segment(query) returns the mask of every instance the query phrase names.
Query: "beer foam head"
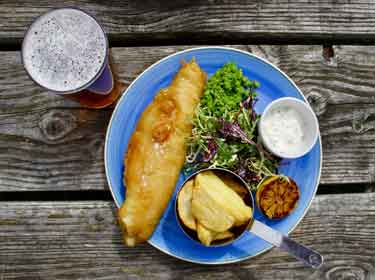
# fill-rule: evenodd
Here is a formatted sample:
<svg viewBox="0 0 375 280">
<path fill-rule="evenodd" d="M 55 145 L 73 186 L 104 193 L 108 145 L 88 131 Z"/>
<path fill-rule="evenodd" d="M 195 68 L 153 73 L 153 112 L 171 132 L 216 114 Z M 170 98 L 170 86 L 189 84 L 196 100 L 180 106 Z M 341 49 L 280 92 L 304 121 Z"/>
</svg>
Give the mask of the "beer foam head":
<svg viewBox="0 0 375 280">
<path fill-rule="evenodd" d="M 77 91 L 86 87 L 94 81 L 100 74 L 106 61 L 107 49 L 107 39 L 101 27 L 92 17 L 81 11 L 75 9 L 65 8 L 51 11 L 38 18 L 30 27 L 25 36 L 22 47 L 22 57 L 25 68 L 31 77 L 40 85 L 53 91 L 64 93 Z"/>
</svg>

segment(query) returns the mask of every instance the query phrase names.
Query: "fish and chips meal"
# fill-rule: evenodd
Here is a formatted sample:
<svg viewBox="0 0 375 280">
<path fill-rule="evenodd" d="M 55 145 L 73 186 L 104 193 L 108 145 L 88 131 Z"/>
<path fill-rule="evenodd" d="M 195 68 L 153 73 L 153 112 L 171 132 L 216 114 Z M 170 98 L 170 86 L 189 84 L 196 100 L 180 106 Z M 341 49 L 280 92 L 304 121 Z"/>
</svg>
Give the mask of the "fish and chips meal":
<svg viewBox="0 0 375 280">
<path fill-rule="evenodd" d="M 269 153 L 259 140 L 257 127 L 260 117 L 254 110 L 257 94 L 256 89 L 261 85 L 256 81 L 250 81 L 234 63 L 227 63 L 207 80 L 205 72 L 201 68 L 193 58 L 189 63 L 184 62 L 171 83 L 167 88 L 160 90 L 142 114 L 130 140 L 124 159 L 124 184 L 126 188 L 126 198 L 119 211 L 119 223 L 124 235 L 125 245 L 134 246 L 149 239 L 154 231 L 174 192 L 179 175 L 182 170 L 187 174 L 203 169 L 219 167 L 229 170 L 240 176 L 251 190 L 255 191 L 264 179 L 276 175 L 280 159 Z M 179 219 L 186 228 L 195 233 L 198 240 L 206 246 L 235 238 L 236 228 L 246 225 L 253 216 L 252 204 L 246 204 L 246 196 L 249 191 L 227 175 L 219 176 L 209 170 L 199 174 L 185 184 L 177 199 Z M 263 213 L 269 218 L 285 216 L 295 208 L 299 195 L 297 184 L 279 184 L 275 181 L 268 181 L 274 184 L 263 186 L 257 198 L 258 205 Z M 276 197 L 272 197 L 275 187 L 282 194 Z M 287 192 L 289 185 L 293 185 L 291 190 Z"/>
</svg>

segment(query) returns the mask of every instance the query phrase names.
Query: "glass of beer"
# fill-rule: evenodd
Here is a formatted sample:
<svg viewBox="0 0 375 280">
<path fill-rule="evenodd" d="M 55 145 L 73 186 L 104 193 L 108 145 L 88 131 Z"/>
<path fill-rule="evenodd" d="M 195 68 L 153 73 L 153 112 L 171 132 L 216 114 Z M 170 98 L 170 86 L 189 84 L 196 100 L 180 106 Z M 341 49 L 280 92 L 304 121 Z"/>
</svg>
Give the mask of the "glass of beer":
<svg viewBox="0 0 375 280">
<path fill-rule="evenodd" d="M 102 27 L 94 18 L 81 10 L 72 8 L 62 8 L 50 11 L 36 19 L 26 32 L 22 45 L 22 60 L 27 73 L 40 86 L 55 93 L 62 94 L 73 99 L 90 108 L 103 108 L 116 101 L 122 90 L 121 83 L 117 83 L 113 74 L 109 57 L 108 39 Z"/>
</svg>

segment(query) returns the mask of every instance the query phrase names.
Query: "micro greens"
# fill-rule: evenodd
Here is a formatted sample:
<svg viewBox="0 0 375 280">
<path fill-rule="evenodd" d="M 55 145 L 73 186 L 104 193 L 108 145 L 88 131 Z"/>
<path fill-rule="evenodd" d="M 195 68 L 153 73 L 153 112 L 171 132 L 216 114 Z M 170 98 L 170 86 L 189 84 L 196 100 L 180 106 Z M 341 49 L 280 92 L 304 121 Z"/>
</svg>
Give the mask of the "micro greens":
<svg viewBox="0 0 375 280">
<path fill-rule="evenodd" d="M 253 190 L 263 178 L 275 174 L 278 166 L 278 160 L 269 154 L 258 140 L 257 127 L 260 116 L 255 113 L 254 106 L 257 94 L 255 90 L 261 85 L 256 81 L 250 81 L 234 63 L 227 63 L 209 78 L 202 98 L 195 111 L 192 121 L 193 126 L 192 135 L 188 142 L 188 154 L 186 158 L 185 171 L 189 173 L 202 168 L 213 167 L 220 167 L 229 169 L 239 174 Z"/>
</svg>

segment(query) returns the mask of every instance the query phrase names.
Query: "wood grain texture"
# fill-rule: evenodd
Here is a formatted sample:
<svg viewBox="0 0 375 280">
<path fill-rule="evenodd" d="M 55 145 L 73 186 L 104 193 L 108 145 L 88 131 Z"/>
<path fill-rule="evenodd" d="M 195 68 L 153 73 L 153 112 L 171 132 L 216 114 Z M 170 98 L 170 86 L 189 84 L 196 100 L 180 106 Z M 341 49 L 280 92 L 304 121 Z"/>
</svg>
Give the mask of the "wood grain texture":
<svg viewBox="0 0 375 280">
<path fill-rule="evenodd" d="M 336 280 L 345 279 L 368 280 L 375 278 L 375 193 L 369 194 L 328 195 L 316 197 L 307 215 L 291 236 L 298 241 L 319 251 L 325 257 L 325 265 L 321 270 L 316 272 L 276 249 L 253 259 L 236 264 L 219 266 L 205 266 L 192 264 L 174 259 L 147 245 L 131 248 L 124 247 L 118 227 L 115 222 L 115 211 L 113 203 L 96 201 L 86 202 L 1 202 L 0 207 L 0 279 L 154 279 L 305 279 L 317 279 Z"/>
<path fill-rule="evenodd" d="M 99 1 L 77 0 L 51 1 L 45 0 L 9 1 L 0 1 L 0 41 L 3 45 L 8 44 L 19 44 L 28 25 L 39 15 L 53 8 L 72 6 L 79 7 L 92 14 L 102 23 L 112 42 L 123 46 L 127 44 L 142 44 L 155 45 L 159 42 L 167 42 L 171 44 L 177 41 L 181 44 L 201 43 L 240 40 L 244 43 L 265 42 L 284 42 L 296 41 L 305 43 L 310 40 L 323 42 L 332 41 L 375 42 L 375 2 L 367 0 L 358 0 L 352 1 L 344 0 L 294 1 L 281 0 L 255 1 L 245 0 L 225 1 L 198 0 L 160 1 L 142 0 L 132 1 L 110 0 L 104 4 Z"/>
<path fill-rule="evenodd" d="M 112 109 L 100 110 L 86 110 L 77 103 L 39 88 L 32 83 L 23 70 L 18 52 L 2 52 L 0 56 L 0 191 L 63 190 L 106 189 L 103 161 L 103 150 L 105 133 Z M 324 157 L 322 179 L 322 184 L 361 183 L 375 183 L 375 91 L 375 49 L 370 46 L 338 46 L 331 49 L 318 46 L 234 46 L 241 49 L 247 50 L 267 59 L 279 67 L 294 80 L 308 98 L 319 117 L 323 142 Z M 147 67 L 162 57 L 189 46 L 172 47 L 112 48 L 120 81 L 127 85 Z"/>
</svg>

